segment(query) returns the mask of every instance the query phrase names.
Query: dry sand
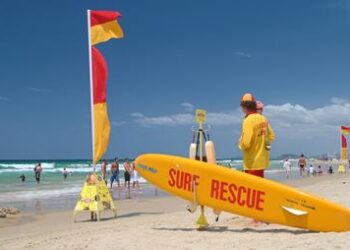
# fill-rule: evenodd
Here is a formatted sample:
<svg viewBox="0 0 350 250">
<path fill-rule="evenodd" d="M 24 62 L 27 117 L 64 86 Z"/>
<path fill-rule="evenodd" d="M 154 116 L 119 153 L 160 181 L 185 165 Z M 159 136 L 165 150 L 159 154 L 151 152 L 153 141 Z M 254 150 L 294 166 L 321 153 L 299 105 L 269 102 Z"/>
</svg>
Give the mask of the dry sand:
<svg viewBox="0 0 350 250">
<path fill-rule="evenodd" d="M 174 197 L 164 197 L 155 199 L 122 201 L 117 204 L 119 215 L 118 219 L 108 219 L 108 214 L 104 214 L 106 219 L 100 222 L 90 222 L 86 213 L 79 216 L 80 222 L 72 223 L 72 211 L 36 215 L 30 214 L 24 214 L 0 220 L 0 249 L 104 249 L 299 249 L 350 249 L 350 233 L 318 233 L 276 225 L 263 225 L 257 228 L 253 227 L 250 219 L 226 213 L 221 216 L 219 222 L 215 222 L 212 213 L 208 208 L 206 214 L 211 227 L 206 231 L 198 231 L 195 224 L 198 214 L 191 214 L 184 210 L 186 202 Z M 336 175 L 330 176 L 316 177 L 287 182 L 288 185 L 296 186 L 303 190 L 322 196 L 350 208 L 350 175 Z"/>
</svg>

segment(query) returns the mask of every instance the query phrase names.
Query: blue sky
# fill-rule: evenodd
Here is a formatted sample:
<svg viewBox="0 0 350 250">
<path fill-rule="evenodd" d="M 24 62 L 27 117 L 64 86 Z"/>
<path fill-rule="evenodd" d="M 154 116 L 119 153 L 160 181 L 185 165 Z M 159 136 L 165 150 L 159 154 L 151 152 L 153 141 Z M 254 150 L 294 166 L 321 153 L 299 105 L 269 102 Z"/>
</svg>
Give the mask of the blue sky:
<svg viewBox="0 0 350 250">
<path fill-rule="evenodd" d="M 124 15 L 120 22 L 125 32 L 125 38 L 98 45 L 109 65 L 108 97 L 109 116 L 112 123 L 111 141 L 106 157 L 133 157 L 146 152 L 156 152 L 186 155 L 191 137 L 192 115 L 195 108 L 208 109 L 208 120 L 212 125 L 212 138 L 216 144 L 219 157 L 231 157 L 241 155 L 235 144 L 239 135 L 241 114 L 238 108 L 240 97 L 244 92 L 250 91 L 267 105 L 266 113 L 277 133 L 277 139 L 271 154 L 278 155 L 286 152 L 314 154 L 327 152 L 337 153 L 339 149 L 338 124 L 350 124 L 350 73 L 349 69 L 350 47 L 350 3 L 341 0 L 287 1 L 219 1 L 155 0 L 151 1 L 73 0 L 47 1 L 3 0 L 0 12 L 1 47 L 0 68 L 0 159 L 24 159 L 91 158 L 91 140 L 86 17 L 86 9 L 118 10 Z"/>
</svg>

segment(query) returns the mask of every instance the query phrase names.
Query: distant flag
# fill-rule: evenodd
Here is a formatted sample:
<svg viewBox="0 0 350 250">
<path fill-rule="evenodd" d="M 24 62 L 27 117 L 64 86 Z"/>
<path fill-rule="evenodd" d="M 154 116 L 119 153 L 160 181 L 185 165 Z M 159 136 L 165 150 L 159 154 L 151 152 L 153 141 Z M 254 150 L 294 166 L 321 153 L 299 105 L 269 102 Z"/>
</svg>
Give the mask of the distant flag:
<svg viewBox="0 0 350 250">
<path fill-rule="evenodd" d="M 111 39 L 112 38 L 123 38 L 124 35 L 122 30 L 118 22 L 118 18 L 122 15 L 118 12 L 108 11 L 91 11 L 91 24 L 90 22 L 91 30 L 91 45 L 95 45 L 99 43 L 105 42 Z"/>
<path fill-rule="evenodd" d="M 108 147 L 110 132 L 110 124 L 108 116 L 106 98 L 107 94 L 106 91 L 106 87 L 108 75 L 108 69 L 107 64 L 103 56 L 98 49 L 93 46 L 99 43 L 105 42 L 112 38 L 123 38 L 123 32 L 117 21 L 118 17 L 121 16 L 118 12 L 106 11 L 92 11 L 88 10 L 89 56 L 91 104 L 92 132 L 92 141 L 93 162 L 94 166 L 101 159 Z"/>
<path fill-rule="evenodd" d="M 342 126 L 341 127 L 341 160 L 348 160 L 348 153 L 347 144 L 347 140 L 345 136 L 348 134 L 350 134 L 350 127 Z"/>
</svg>

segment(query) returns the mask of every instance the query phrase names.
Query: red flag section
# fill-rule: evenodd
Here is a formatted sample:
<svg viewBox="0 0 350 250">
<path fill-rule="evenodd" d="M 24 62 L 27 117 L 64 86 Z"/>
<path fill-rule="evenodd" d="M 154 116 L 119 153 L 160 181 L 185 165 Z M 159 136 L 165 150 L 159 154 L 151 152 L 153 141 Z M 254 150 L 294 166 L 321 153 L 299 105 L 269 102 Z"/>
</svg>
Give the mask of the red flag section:
<svg viewBox="0 0 350 250">
<path fill-rule="evenodd" d="M 345 136 L 343 135 L 341 135 L 341 140 L 342 146 L 341 144 L 342 148 L 347 148 L 347 141 Z"/>
<path fill-rule="evenodd" d="M 93 47 L 92 48 L 92 54 L 93 86 L 93 104 L 104 103 L 106 102 L 106 84 L 108 76 L 108 69 L 107 64 L 102 55 L 97 48 Z"/>
<path fill-rule="evenodd" d="M 91 11 L 91 27 L 95 25 L 101 24 L 105 24 L 104 23 L 117 20 L 117 18 L 121 16 L 122 15 L 118 12 L 112 11 Z"/>
</svg>

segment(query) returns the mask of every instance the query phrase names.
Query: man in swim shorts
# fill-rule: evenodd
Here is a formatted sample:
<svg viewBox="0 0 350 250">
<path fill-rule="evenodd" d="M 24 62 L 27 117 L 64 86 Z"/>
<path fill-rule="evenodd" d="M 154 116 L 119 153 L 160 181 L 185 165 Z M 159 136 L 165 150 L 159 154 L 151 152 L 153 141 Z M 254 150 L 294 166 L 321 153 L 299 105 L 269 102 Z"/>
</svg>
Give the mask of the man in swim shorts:
<svg viewBox="0 0 350 250">
<path fill-rule="evenodd" d="M 111 166 L 111 168 L 110 187 L 112 189 L 113 182 L 116 181 L 118 183 L 118 187 L 120 187 L 119 174 L 119 163 L 118 158 L 115 158 L 115 160 Z"/>
<path fill-rule="evenodd" d="M 301 154 L 300 158 L 299 159 L 298 164 L 300 172 L 300 176 L 304 176 L 305 172 L 306 162 L 306 158 L 305 160 L 304 154 Z"/>
<path fill-rule="evenodd" d="M 35 178 L 38 184 L 40 183 L 40 181 L 42 169 L 41 163 L 39 163 L 35 166 L 34 170 L 35 174 Z"/>
<path fill-rule="evenodd" d="M 128 158 L 126 158 L 123 165 L 124 169 L 124 178 L 125 180 L 124 184 L 125 188 L 127 185 L 129 189 L 130 187 L 131 168 Z"/>
<path fill-rule="evenodd" d="M 107 160 L 103 160 L 101 164 L 101 173 L 102 177 L 106 184 L 107 186 L 107 166 L 108 164 Z"/>
</svg>

